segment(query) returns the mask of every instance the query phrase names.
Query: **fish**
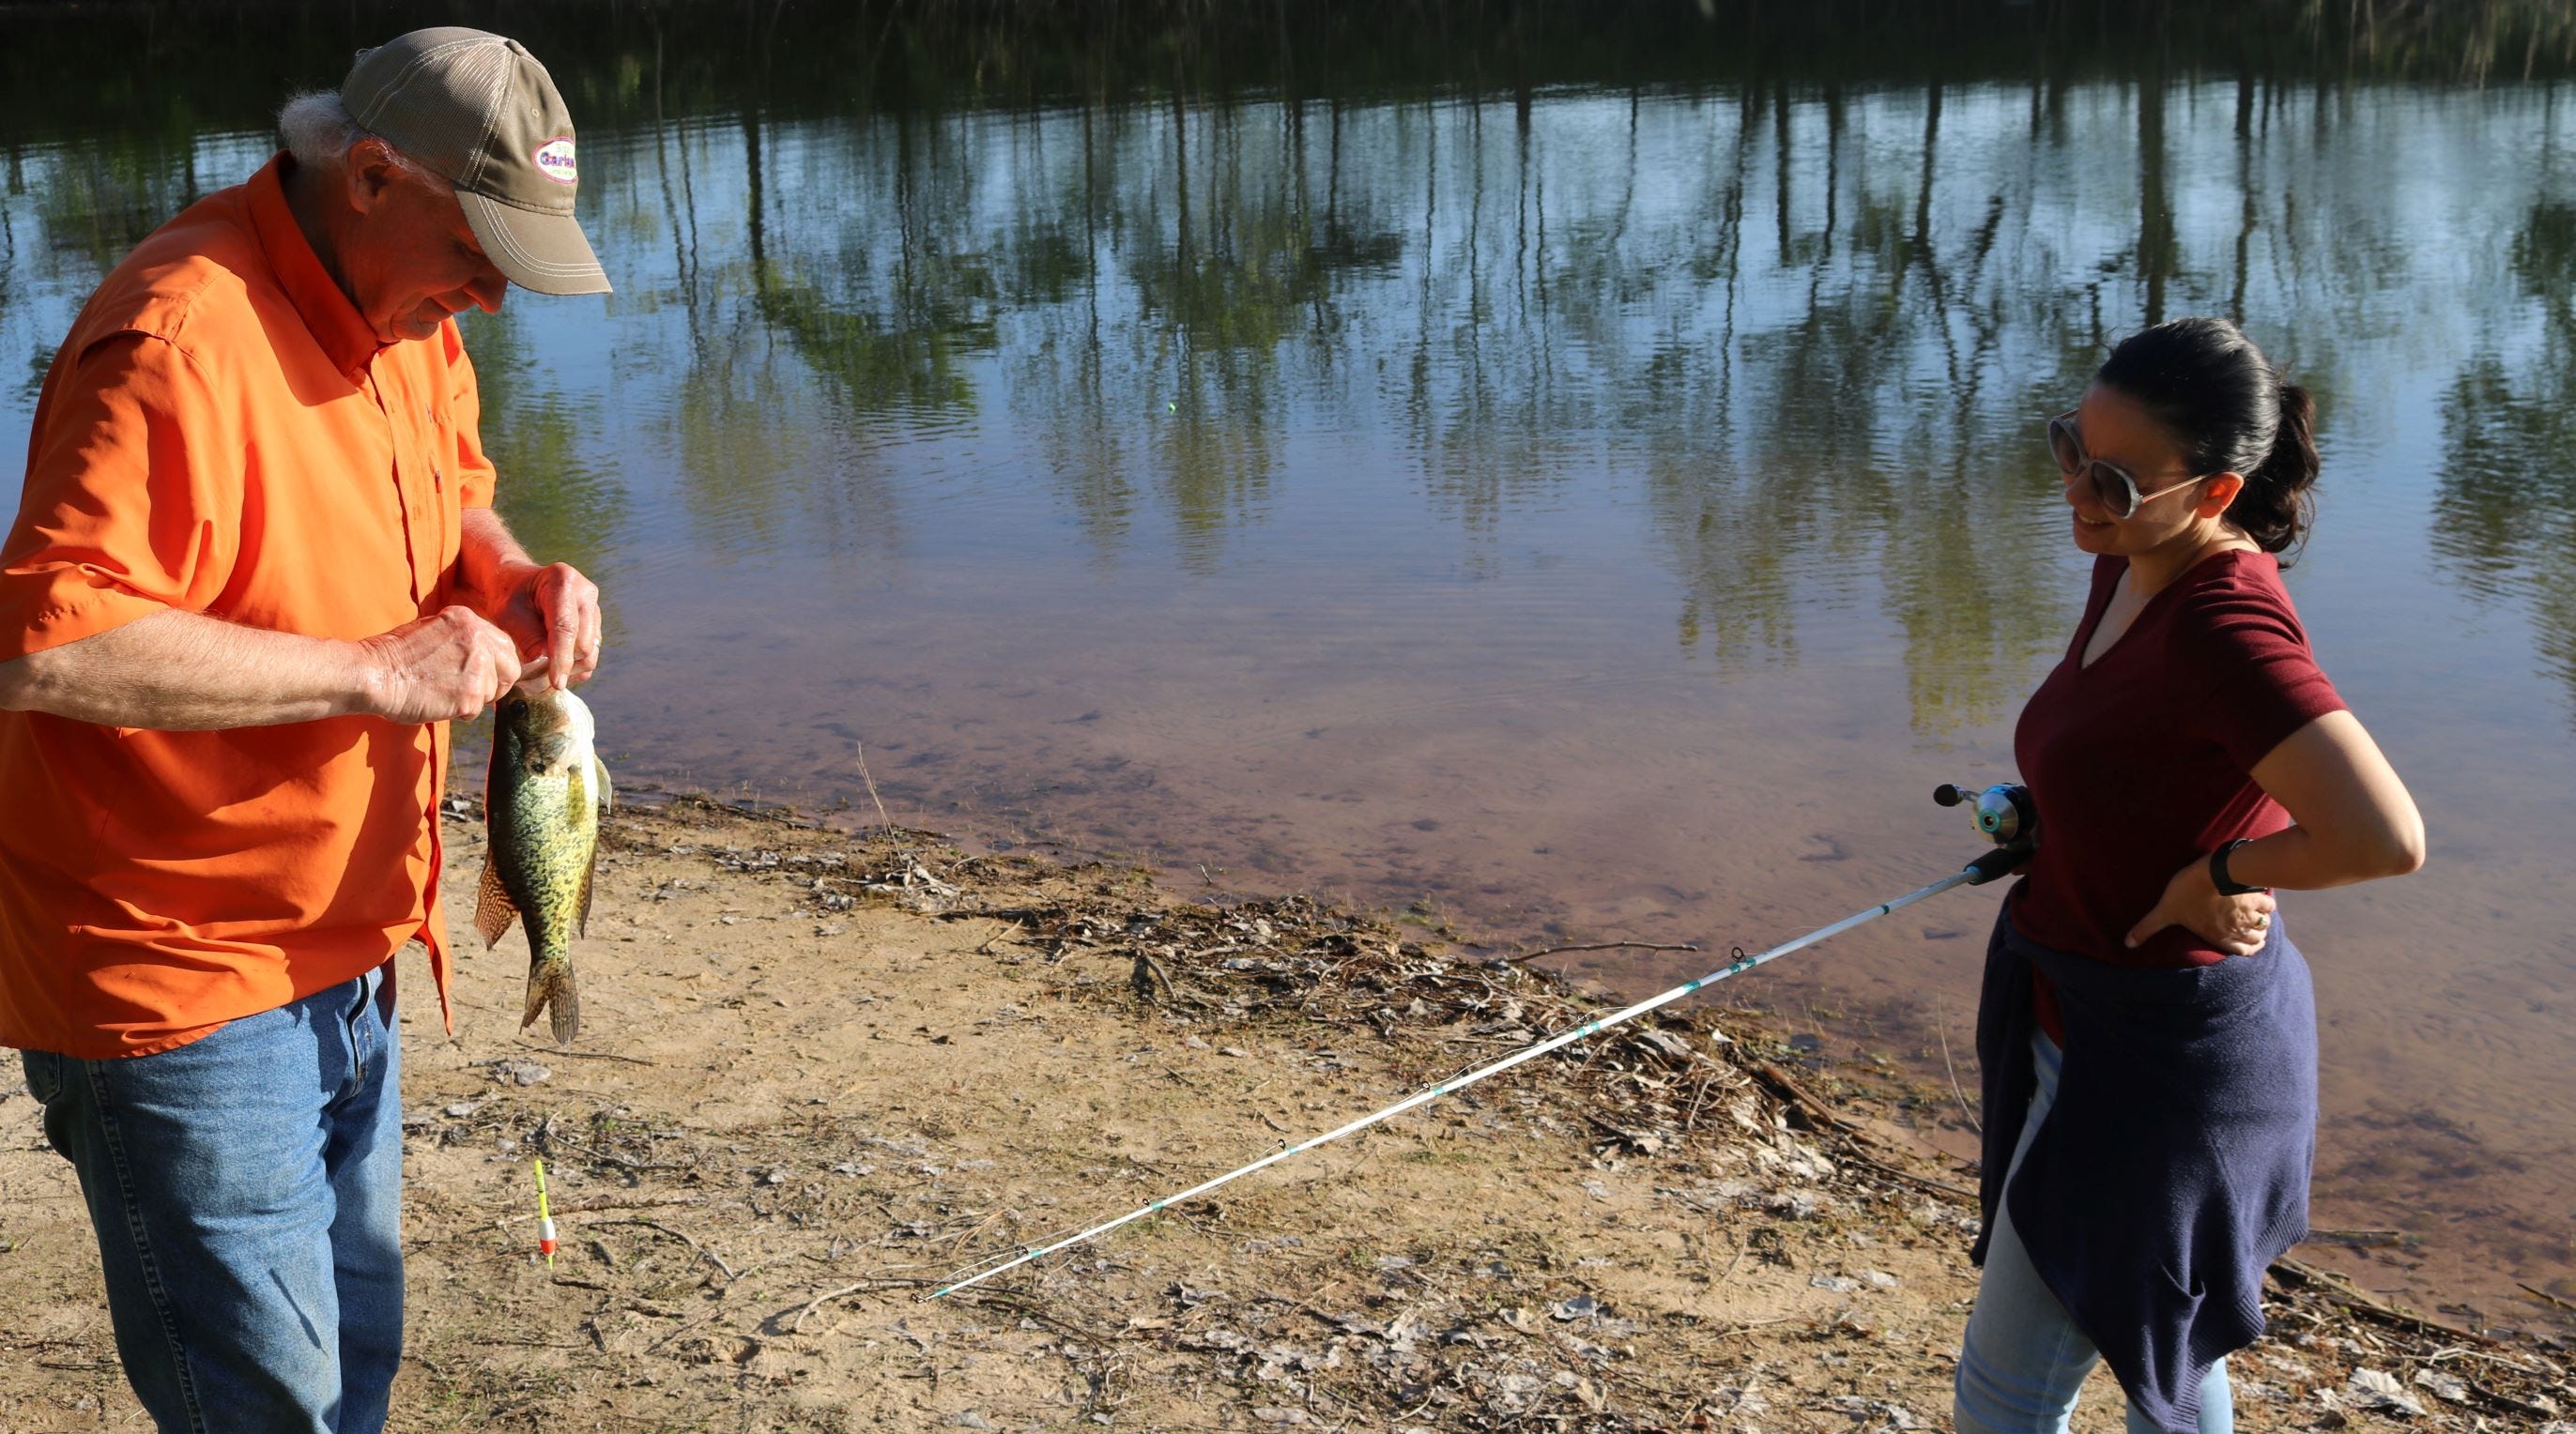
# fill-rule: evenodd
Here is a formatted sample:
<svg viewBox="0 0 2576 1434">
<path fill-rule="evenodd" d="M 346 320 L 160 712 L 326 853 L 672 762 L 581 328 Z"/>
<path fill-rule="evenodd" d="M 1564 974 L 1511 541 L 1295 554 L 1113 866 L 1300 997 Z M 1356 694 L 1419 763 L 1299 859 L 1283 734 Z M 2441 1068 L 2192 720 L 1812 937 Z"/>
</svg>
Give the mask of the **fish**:
<svg viewBox="0 0 2576 1434">
<path fill-rule="evenodd" d="M 550 1014 L 550 1030 L 557 1046 L 569 1046 L 580 1030 L 580 1003 L 571 960 L 572 939 L 585 932 L 592 898 L 601 818 L 614 804 L 609 772 L 595 753 L 595 722 L 587 705 L 571 692 L 542 689 L 507 693 L 495 706 L 495 736 L 486 790 L 487 855 L 478 893 L 475 925 L 489 950 L 516 921 L 524 924 L 530 955 L 521 1030 L 533 1025 L 541 1013 Z"/>
</svg>

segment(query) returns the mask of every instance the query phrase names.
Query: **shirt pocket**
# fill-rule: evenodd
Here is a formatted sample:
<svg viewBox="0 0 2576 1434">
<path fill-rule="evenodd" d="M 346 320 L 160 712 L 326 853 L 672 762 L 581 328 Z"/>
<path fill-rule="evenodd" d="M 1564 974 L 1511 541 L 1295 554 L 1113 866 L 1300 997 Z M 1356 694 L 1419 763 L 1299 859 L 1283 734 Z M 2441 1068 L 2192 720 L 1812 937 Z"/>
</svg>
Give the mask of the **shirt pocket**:
<svg viewBox="0 0 2576 1434">
<path fill-rule="evenodd" d="M 433 496 L 443 501 L 447 489 L 454 481 L 455 452 L 453 420 L 445 405 L 432 400 L 423 406 L 422 448 L 427 461 Z"/>
<path fill-rule="evenodd" d="M 446 601 L 460 547 L 455 494 L 457 484 L 454 416 L 446 403 L 437 399 L 424 399 L 419 403 L 416 455 L 422 470 L 415 476 L 410 500 L 417 505 L 413 516 L 416 559 L 426 570 L 420 577 L 427 591 L 421 595 L 424 613 Z"/>
</svg>

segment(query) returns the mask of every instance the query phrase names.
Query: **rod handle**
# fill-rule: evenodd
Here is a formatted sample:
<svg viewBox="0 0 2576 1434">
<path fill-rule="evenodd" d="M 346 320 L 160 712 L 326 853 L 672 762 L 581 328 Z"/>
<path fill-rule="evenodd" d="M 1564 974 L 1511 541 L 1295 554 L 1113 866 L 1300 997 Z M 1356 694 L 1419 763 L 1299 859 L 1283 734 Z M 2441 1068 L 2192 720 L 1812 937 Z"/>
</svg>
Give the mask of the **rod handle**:
<svg viewBox="0 0 2576 1434">
<path fill-rule="evenodd" d="M 2027 843 L 2018 843 L 1997 847 L 1966 864 L 1964 869 L 1973 874 L 1968 885 L 1975 886 L 1987 884 L 2009 874 L 2027 862 L 2032 850 Z"/>
</svg>

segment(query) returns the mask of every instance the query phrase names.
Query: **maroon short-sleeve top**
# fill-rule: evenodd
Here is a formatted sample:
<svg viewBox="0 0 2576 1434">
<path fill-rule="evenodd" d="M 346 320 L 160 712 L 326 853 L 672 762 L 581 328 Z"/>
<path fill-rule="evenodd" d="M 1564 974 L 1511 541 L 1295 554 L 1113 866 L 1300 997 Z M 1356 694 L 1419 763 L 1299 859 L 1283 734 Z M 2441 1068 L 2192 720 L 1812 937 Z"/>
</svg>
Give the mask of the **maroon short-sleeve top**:
<svg viewBox="0 0 2576 1434">
<path fill-rule="evenodd" d="M 2015 759 L 2040 811 L 2040 843 L 2008 906 L 2018 930 L 2036 943 L 2116 964 L 2160 969 L 2215 964 L 2226 956 L 2183 927 L 2170 927 L 2129 950 L 2126 932 L 2156 904 L 2176 870 L 2230 840 L 2264 836 L 2290 825 L 2289 815 L 2254 782 L 2251 770 L 2289 735 L 2345 704 L 2316 663 L 2272 554 L 2232 549 L 2206 558 L 2151 598 L 2129 628 L 2088 668 L 2082 657 L 2127 566 L 2126 558 L 2098 557 L 2086 609 L 2065 656 L 2028 701 L 2015 728 Z M 2052 991 L 2039 991 L 2040 1023 L 2062 1042 Z"/>
</svg>

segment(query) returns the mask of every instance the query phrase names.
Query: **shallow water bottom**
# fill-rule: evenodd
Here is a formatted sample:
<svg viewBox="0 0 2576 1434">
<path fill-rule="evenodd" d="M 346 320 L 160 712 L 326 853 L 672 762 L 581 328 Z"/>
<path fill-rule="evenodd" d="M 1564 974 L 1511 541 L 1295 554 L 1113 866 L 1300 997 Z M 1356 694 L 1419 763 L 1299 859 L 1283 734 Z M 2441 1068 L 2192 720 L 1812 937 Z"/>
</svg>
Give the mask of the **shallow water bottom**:
<svg viewBox="0 0 2576 1434">
<path fill-rule="evenodd" d="M 1610 941 L 1697 945 L 1699 952 L 1602 951 L 1552 959 L 1608 990 L 1640 996 L 1935 879 L 1982 849 L 1962 817 L 1929 802 L 1932 784 L 2010 776 L 1996 721 L 1931 741 L 1911 730 L 1904 674 L 1892 663 L 1818 644 L 1791 666 L 1677 665 L 1625 630 L 1614 572 L 1507 645 L 1430 643 L 1356 599 L 1098 601 L 1039 576 L 1014 585 L 979 565 L 955 577 L 915 568 L 903 594 L 823 577 L 748 617 L 697 601 L 677 576 L 625 611 L 632 639 L 599 685 L 595 703 L 630 776 L 824 810 L 854 825 L 887 816 L 982 843 L 1148 862 L 1187 893 L 1307 891 L 1390 912 L 1500 951 Z M 2313 1204 L 2320 1230 L 2397 1230 L 2397 1244 L 2308 1249 L 2375 1290 L 2480 1326 L 2548 1319 L 2514 1284 L 2576 1292 L 2565 1181 L 2576 1124 L 2576 1049 L 2559 1037 L 2568 994 L 2565 938 L 2526 897 L 2554 882 L 2538 844 L 2491 839 L 2534 811 L 2500 805 L 2496 822 L 2440 841 L 2437 861 L 2412 880 L 2287 898 L 2283 918 L 2315 968 L 2323 1042 L 2323 1124 Z M 1979 966 L 1998 891 L 1953 892 L 1732 982 L 1717 999 L 1768 1009 L 1835 1059 L 1882 1057 L 1926 1080 L 1974 1087 L 1973 1024 Z M 1402 621 L 1511 632 L 1510 614 L 1426 611 L 1417 591 Z M 2450 789 L 2510 788 L 2469 754 L 2443 773 Z"/>
</svg>

